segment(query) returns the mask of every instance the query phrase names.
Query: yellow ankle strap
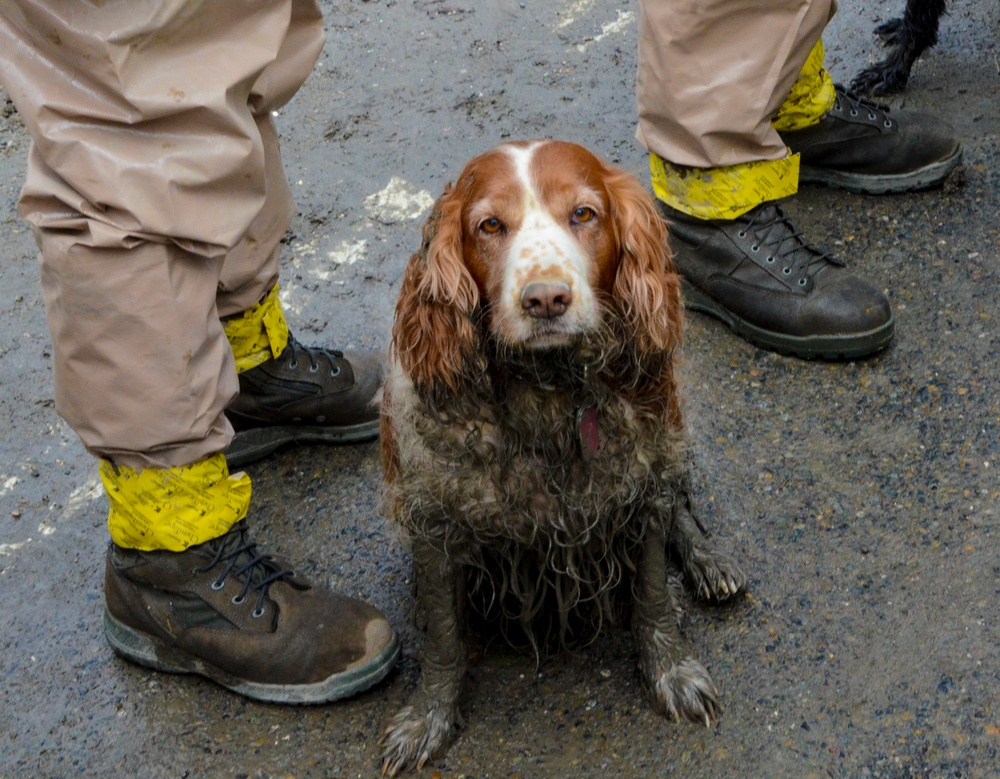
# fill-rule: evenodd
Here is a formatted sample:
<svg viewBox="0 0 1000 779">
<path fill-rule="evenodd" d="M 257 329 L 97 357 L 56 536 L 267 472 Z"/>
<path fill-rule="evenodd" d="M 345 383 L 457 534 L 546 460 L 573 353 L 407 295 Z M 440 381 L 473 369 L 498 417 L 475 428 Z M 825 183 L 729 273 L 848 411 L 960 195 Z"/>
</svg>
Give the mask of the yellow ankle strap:
<svg viewBox="0 0 1000 779">
<path fill-rule="evenodd" d="M 279 357 L 286 345 L 289 337 L 287 324 L 278 297 L 278 285 L 275 285 L 262 301 L 241 314 L 226 320 L 224 324 L 225 332 L 235 357 L 238 372 L 246 371 L 272 358 Z"/>
<path fill-rule="evenodd" d="M 112 539 L 118 546 L 145 551 L 183 551 L 189 547 L 220 537 L 247 515 L 251 494 L 251 479 L 243 472 L 230 476 L 224 455 L 220 453 L 193 464 L 177 468 L 148 468 L 138 471 L 103 460 L 99 462 L 99 471 L 109 502 L 108 524 Z"/>
</svg>

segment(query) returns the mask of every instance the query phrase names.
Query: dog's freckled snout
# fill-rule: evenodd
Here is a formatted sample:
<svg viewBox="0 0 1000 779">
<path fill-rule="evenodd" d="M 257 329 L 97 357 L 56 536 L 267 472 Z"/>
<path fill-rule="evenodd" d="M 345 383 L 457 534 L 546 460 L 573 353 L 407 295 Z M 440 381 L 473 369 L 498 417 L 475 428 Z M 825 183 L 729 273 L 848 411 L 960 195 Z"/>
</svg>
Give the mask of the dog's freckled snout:
<svg viewBox="0 0 1000 779">
<path fill-rule="evenodd" d="M 553 319 L 563 315 L 572 302 L 573 296 L 571 288 L 566 282 L 558 281 L 546 281 L 542 282 L 532 282 L 525 286 L 520 298 L 523 311 L 529 316 L 540 319 Z"/>
</svg>

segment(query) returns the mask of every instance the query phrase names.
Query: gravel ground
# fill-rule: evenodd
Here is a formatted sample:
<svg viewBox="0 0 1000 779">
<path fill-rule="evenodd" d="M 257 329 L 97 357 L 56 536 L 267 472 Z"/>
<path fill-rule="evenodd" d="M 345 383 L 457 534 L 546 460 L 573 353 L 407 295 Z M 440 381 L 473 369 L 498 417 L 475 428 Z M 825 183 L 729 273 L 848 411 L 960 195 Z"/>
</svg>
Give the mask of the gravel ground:
<svg viewBox="0 0 1000 779">
<path fill-rule="evenodd" d="M 724 609 L 692 604 L 683 627 L 723 690 L 724 716 L 711 728 L 668 723 L 652 712 L 641 692 L 630 637 L 613 633 L 581 653 L 542 664 L 492 649 L 476 657 L 464 703 L 466 722 L 449 753 L 421 772 L 428 777 L 990 777 L 1000 762 L 1000 633 L 997 622 L 1000 442 L 1000 304 L 998 4 L 989 0 L 951 2 L 939 43 L 917 66 L 902 104 L 947 116 L 965 142 L 966 170 L 941 191 L 877 198 L 808 188 L 787 204 L 806 234 L 886 290 L 896 310 L 898 334 L 892 347 L 875 359 L 848 364 L 807 363 L 759 351 L 700 314 L 689 317 L 683 372 L 691 436 L 704 477 L 698 491 L 718 532 L 733 541 L 752 576 L 748 594 Z M 31 237 L 14 210 L 29 143 L 17 116 L 0 94 L 0 419 L 0 614 L 0 777 L 375 777 L 380 729 L 416 684 L 421 637 L 412 625 L 407 549 L 379 515 L 377 446 L 292 449 L 254 466 L 257 535 L 321 581 L 370 600 L 389 615 L 406 648 L 397 672 L 375 690 L 334 707 L 286 708 L 247 702 L 198 679 L 151 673 L 115 659 L 99 632 L 106 509 L 91 460 L 53 410 L 50 351 Z M 635 6 L 603 1 L 372 0 L 324 3 L 329 42 L 313 77 L 278 119 L 299 211 L 287 240 L 283 299 L 299 338 L 344 347 L 385 347 L 399 280 L 429 203 L 472 155 L 504 139 L 549 136 L 578 141 L 646 179 L 646 161 L 634 138 Z M 870 29 L 903 6 L 894 1 L 845 4 L 827 33 L 828 68 L 844 82 L 877 53 Z"/>
</svg>

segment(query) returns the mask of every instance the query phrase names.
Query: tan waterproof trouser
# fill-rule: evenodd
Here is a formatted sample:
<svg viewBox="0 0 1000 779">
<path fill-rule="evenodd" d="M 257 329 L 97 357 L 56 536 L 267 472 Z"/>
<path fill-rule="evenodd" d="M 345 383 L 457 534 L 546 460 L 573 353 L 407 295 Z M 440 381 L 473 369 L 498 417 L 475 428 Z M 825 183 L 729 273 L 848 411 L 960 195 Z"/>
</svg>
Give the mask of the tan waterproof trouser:
<svg viewBox="0 0 1000 779">
<path fill-rule="evenodd" d="M 810 53 L 836 9 L 835 0 L 760 0 L 754 3 L 737 0 L 640 0 L 637 93 L 638 125 L 636 136 L 646 149 L 674 165 L 708 168 L 786 158 L 787 149 L 770 123 L 787 97 Z"/>
<path fill-rule="evenodd" d="M 245 0 L 209 3 L 186 0 L 121 0 L 99 4 L 53 0 L 6 0 L 0 8 L 0 80 L 28 127 L 33 141 L 19 210 L 32 226 L 39 246 L 42 283 L 53 343 L 56 408 L 93 454 L 131 468 L 183 466 L 225 449 L 233 432 L 223 413 L 239 389 L 234 359 L 219 317 L 238 314 L 262 300 L 278 279 L 278 245 L 293 216 L 292 198 L 282 167 L 270 112 L 286 102 L 304 82 L 323 46 L 322 18 L 314 0 Z"/>
</svg>

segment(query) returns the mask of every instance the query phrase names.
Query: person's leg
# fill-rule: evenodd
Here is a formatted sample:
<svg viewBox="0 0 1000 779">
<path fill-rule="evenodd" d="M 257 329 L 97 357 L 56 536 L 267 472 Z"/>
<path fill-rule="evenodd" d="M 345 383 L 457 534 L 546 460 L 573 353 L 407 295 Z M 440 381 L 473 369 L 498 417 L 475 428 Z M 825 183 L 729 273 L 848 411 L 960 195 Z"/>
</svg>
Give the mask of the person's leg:
<svg viewBox="0 0 1000 779">
<path fill-rule="evenodd" d="M 721 167 L 763 160 L 780 160 L 788 155 L 785 146 L 770 122 L 785 100 L 835 7 L 832 0 L 813 2 L 776 0 L 765 3 L 746 3 L 730 0 L 642 0 L 639 5 L 639 61 L 637 78 L 638 138 L 644 147 L 673 164 L 697 168 Z"/>
<path fill-rule="evenodd" d="M 377 437 L 379 422 L 375 397 L 382 382 L 384 354 L 361 351 L 344 351 L 302 345 L 288 331 L 278 294 L 280 242 L 292 220 L 294 204 L 282 163 L 272 112 L 284 104 L 307 76 L 323 45 L 322 16 L 313 0 L 293 0 L 288 33 L 276 58 L 264 69 L 252 87 L 249 104 L 263 147 L 266 202 L 240 242 L 227 254 L 220 279 L 217 303 L 239 372 L 239 395 L 227 408 L 227 416 L 236 431 L 226 454 L 232 468 L 257 460 L 287 443 L 337 443 L 366 441 Z"/>
<path fill-rule="evenodd" d="M 668 0 L 640 3 L 640 61 L 637 94 L 639 121 L 637 136 L 649 151 L 654 190 L 672 226 L 671 241 L 684 282 L 687 306 L 718 316 L 740 335 L 765 348 L 806 357 L 860 357 L 886 346 L 895 332 L 889 303 L 877 289 L 847 272 L 840 261 L 806 242 L 774 201 L 796 193 L 800 177 L 820 180 L 814 169 L 858 160 L 843 150 L 862 137 L 870 164 L 885 165 L 883 157 L 892 157 L 890 179 L 880 169 L 878 183 L 902 188 L 939 182 L 960 161 L 961 150 L 948 129 L 921 116 L 905 115 L 891 128 L 875 130 L 865 111 L 866 128 L 843 128 L 855 106 L 824 71 L 820 33 L 835 9 L 833 2 L 769 3 L 765 10 L 737 3 L 693 4 Z"/>
<path fill-rule="evenodd" d="M 378 436 L 378 407 L 373 401 L 382 383 L 384 354 L 362 351 L 342 351 L 301 345 L 289 332 L 278 294 L 278 270 L 281 242 L 293 214 L 292 197 L 281 162 L 278 138 L 270 114 L 274 104 L 266 94 L 257 102 L 255 119 L 264 148 L 267 200 L 242 241 L 226 256 L 219 285 L 217 303 L 239 372 L 239 396 L 227 406 L 227 417 L 236 431 L 226 453 L 230 467 L 237 467 L 262 457 L 288 443 L 343 443 L 371 440 Z M 272 76 L 267 82 L 280 87 L 282 82 Z"/>
<path fill-rule="evenodd" d="M 288 0 L 239 4 L 123 3 L 100 7 L 23 1 L 0 10 L 0 77 L 33 136 L 29 168 L 20 206 L 40 245 L 43 288 L 53 338 L 57 408 L 96 457 L 110 502 L 105 631 L 116 652 L 153 668 L 201 673 L 243 694 L 268 700 L 304 702 L 336 699 L 368 686 L 386 674 L 398 653 L 398 642 L 383 616 L 365 604 L 312 587 L 279 561 L 256 550 L 243 522 L 250 500 L 250 479 L 244 474 L 230 475 L 223 452 L 233 432 L 223 412 L 237 393 L 236 367 L 216 301 L 228 254 L 242 240 L 267 203 L 264 143 L 251 109 L 255 87 L 281 53 L 295 16 Z M 297 65 L 302 80 L 312 62 Z"/>
</svg>

